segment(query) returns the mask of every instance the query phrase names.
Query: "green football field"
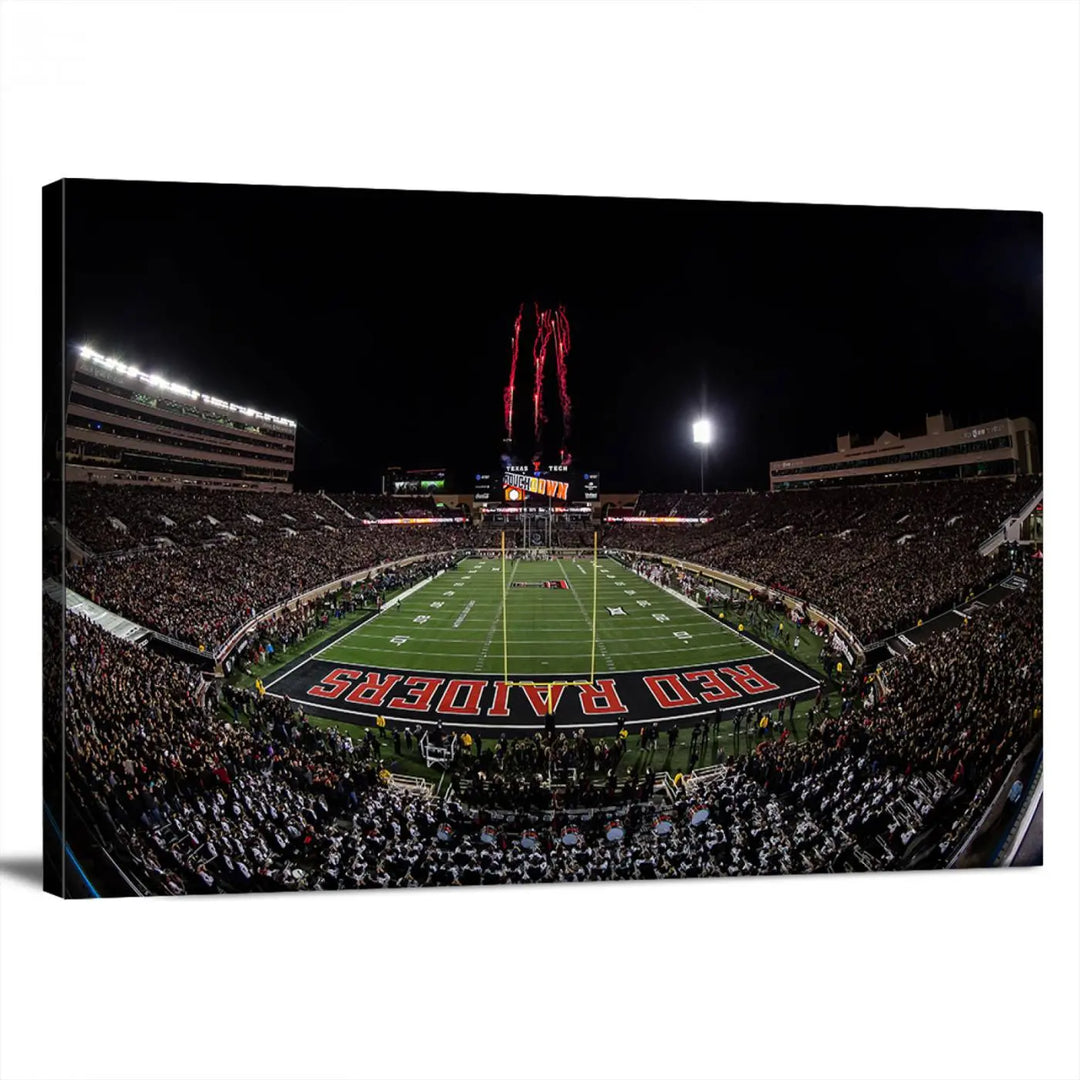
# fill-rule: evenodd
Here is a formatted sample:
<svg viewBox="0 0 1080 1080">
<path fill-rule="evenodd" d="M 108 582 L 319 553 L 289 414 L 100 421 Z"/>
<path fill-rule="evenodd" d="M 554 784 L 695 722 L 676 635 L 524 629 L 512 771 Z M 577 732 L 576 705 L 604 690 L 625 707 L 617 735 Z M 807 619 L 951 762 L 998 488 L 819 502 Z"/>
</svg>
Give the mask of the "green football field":
<svg viewBox="0 0 1080 1080">
<path fill-rule="evenodd" d="M 765 654 L 756 644 L 611 559 L 600 558 L 596 570 L 590 558 L 535 561 L 506 560 L 504 601 L 503 568 L 500 559 L 470 559 L 391 602 L 377 615 L 316 654 L 321 660 L 423 671 L 500 675 L 504 672 L 504 634 L 510 678 L 523 676 L 557 679 L 589 678 L 592 664 L 594 585 L 596 590 L 595 674 L 642 671 L 744 660 Z M 542 582 L 562 580 L 568 588 L 543 587 Z"/>
</svg>

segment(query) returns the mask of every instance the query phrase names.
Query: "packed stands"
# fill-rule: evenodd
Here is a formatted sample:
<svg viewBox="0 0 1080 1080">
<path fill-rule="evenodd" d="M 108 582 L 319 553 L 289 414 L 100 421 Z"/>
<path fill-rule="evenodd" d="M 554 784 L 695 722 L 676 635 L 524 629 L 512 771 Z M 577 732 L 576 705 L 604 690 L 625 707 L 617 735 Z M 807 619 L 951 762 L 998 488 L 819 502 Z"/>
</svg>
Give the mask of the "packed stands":
<svg viewBox="0 0 1080 1080">
<path fill-rule="evenodd" d="M 696 518 L 713 516 L 718 499 L 715 493 L 685 493 L 645 493 L 638 497 L 634 513 L 638 516 L 661 517 L 677 517 Z"/>
<path fill-rule="evenodd" d="M 351 522 L 334 504 L 318 495 L 155 485 L 68 483 L 65 490 L 67 527 L 93 553 L 102 554 L 148 546 L 163 540 L 178 545 L 219 540 L 229 536 L 280 537 L 292 532 L 305 532 L 329 527 L 344 528 Z"/>
<path fill-rule="evenodd" d="M 313 588 L 382 563 L 428 553 L 476 546 L 475 530 L 464 525 L 360 527 L 328 532 L 310 529 L 304 533 L 250 534 L 209 546 L 198 545 L 127 553 L 108 559 L 93 559 L 68 569 L 67 586 L 91 600 L 138 623 L 189 644 L 212 650 L 254 615 Z"/>
<path fill-rule="evenodd" d="M 884 699 L 878 682 L 856 685 L 837 711 L 821 716 L 804 741 L 763 741 L 749 755 L 728 759 L 679 787 L 669 804 L 650 803 L 651 776 L 634 775 L 614 746 L 561 734 L 538 735 L 528 743 L 489 742 L 473 758 L 458 756 L 456 796 L 444 803 L 391 784 L 380 739 L 372 732 L 314 728 L 284 701 L 233 687 L 207 687 L 185 666 L 112 637 L 79 616 L 67 615 L 69 797 L 98 831 L 103 843 L 151 892 L 168 893 L 630 879 L 898 868 L 907 865 L 943 865 L 976 807 L 1005 775 L 1009 763 L 1038 732 L 1042 693 L 1042 583 L 1034 565 L 1029 587 L 890 663 Z M 610 813 L 568 818 L 557 803 L 547 813 L 531 808 L 533 781 L 553 761 L 607 779 L 622 836 L 612 840 Z M 59 608 L 46 600 L 47 629 L 58 630 Z M 45 739 L 57 742 L 51 713 Z M 491 816 L 500 805 L 513 812 Z"/>
<path fill-rule="evenodd" d="M 70 533 L 93 552 L 118 552 L 113 558 L 93 558 L 69 570 L 68 585 L 98 604 L 184 642 L 212 649 L 255 613 L 338 577 L 401 557 L 498 544 L 498 530 L 455 523 L 432 526 L 375 526 L 369 520 L 393 507 L 437 517 L 428 497 L 350 496 L 73 484 L 68 486 L 67 519 Z M 963 601 L 997 573 L 994 562 L 978 555 L 978 544 L 1037 489 L 1037 477 L 870 488 L 692 496 L 643 496 L 638 507 L 712 516 L 707 525 L 679 527 L 610 522 L 604 533 L 605 546 L 679 557 L 739 575 L 758 584 L 781 589 L 840 617 L 866 645 Z M 560 525 L 553 536 L 560 546 L 591 547 L 592 529 Z"/>
<path fill-rule="evenodd" d="M 1019 509 L 1041 485 L 1041 477 L 1023 477 L 1014 481 L 997 479 L 756 494 L 717 494 L 692 506 L 713 521 L 705 525 L 678 527 L 610 522 L 604 536 L 606 546 L 679 557 L 741 576 L 757 584 L 781 589 L 840 617 L 865 644 L 911 626 L 944 607 L 959 603 L 994 576 L 994 564 L 978 554 L 978 546 L 1009 514 Z M 637 509 L 679 508 L 676 496 L 641 496 Z"/>
</svg>

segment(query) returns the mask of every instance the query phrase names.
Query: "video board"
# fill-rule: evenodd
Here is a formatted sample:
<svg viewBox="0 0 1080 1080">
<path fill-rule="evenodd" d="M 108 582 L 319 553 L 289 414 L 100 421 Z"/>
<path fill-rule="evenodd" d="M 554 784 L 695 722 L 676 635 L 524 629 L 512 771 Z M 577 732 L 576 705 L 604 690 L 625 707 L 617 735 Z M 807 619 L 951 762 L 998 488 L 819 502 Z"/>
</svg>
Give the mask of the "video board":
<svg viewBox="0 0 1080 1080">
<path fill-rule="evenodd" d="M 529 505 L 539 508 L 550 504 L 556 508 L 576 503 L 599 501 L 599 474 L 581 471 L 568 465 L 509 464 L 504 460 L 496 470 L 474 473 L 473 495 L 475 504 L 509 507 Z"/>
<path fill-rule="evenodd" d="M 398 467 L 389 467 L 385 476 L 385 493 L 395 495 L 430 494 L 440 494 L 446 491 L 446 470 L 442 468 L 405 470 Z"/>
</svg>

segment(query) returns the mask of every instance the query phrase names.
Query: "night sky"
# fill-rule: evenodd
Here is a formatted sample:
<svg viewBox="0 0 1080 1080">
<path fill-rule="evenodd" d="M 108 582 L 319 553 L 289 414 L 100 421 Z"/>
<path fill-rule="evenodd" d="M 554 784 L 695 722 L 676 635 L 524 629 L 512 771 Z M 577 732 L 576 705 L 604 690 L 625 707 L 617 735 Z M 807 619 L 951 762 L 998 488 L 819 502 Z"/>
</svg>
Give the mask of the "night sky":
<svg viewBox="0 0 1080 1080">
<path fill-rule="evenodd" d="M 699 460 L 688 429 L 703 407 L 719 430 L 705 484 L 722 489 L 767 488 L 770 459 L 835 450 L 835 434 L 921 433 L 926 412 L 948 411 L 958 426 L 1008 415 L 1042 421 L 1042 217 L 1025 213 L 73 181 L 67 195 L 67 338 L 224 398 L 298 421 L 297 484 L 301 489 L 376 490 L 384 467 L 447 467 L 462 491 L 470 491 L 474 471 L 495 469 L 502 447 L 502 390 L 509 372 L 511 330 L 520 303 L 526 303 L 518 377 L 516 431 L 530 432 L 532 305 L 566 307 L 573 341 L 567 371 L 575 418 L 570 443 L 576 467 L 600 471 L 604 491 L 697 489 Z M 548 458 L 555 461 L 561 434 L 552 349 L 548 349 Z M 523 438 L 515 448 L 522 458 L 534 448 Z"/>
</svg>

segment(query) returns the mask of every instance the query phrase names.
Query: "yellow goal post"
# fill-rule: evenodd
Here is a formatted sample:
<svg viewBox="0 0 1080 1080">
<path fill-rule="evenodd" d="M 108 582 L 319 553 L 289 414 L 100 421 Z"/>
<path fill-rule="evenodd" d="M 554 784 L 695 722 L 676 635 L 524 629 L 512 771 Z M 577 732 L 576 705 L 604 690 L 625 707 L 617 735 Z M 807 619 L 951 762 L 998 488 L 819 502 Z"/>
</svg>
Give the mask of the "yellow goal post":
<svg viewBox="0 0 1080 1080">
<path fill-rule="evenodd" d="M 546 712 L 550 715 L 553 711 L 553 691 L 559 687 L 582 686 L 593 686 L 592 680 L 581 679 L 577 680 L 553 680 L 549 681 L 527 680 L 504 680 L 503 685 L 510 686 L 535 687 L 547 689 L 544 697 Z"/>
</svg>

